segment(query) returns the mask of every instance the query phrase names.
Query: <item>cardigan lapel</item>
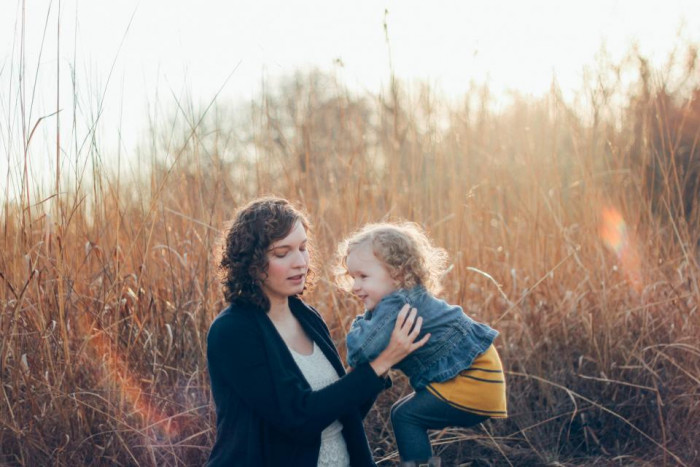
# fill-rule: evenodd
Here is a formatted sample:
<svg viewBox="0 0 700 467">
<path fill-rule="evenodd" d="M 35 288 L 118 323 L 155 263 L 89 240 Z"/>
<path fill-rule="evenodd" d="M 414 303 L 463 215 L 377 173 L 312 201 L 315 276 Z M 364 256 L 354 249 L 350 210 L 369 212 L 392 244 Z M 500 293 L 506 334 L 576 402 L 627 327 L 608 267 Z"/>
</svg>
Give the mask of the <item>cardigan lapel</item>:
<svg viewBox="0 0 700 467">
<path fill-rule="evenodd" d="M 331 340 L 324 321 L 317 313 L 297 297 L 289 297 L 290 309 L 310 339 L 316 343 L 334 368 L 339 377 L 345 375 L 345 370 L 335 347 Z M 305 378 L 293 358 L 289 349 L 272 322 L 266 312 L 255 312 L 254 315 L 266 339 L 268 348 L 272 348 L 277 355 L 285 361 L 284 367 L 290 369 L 307 384 Z"/>
<path fill-rule="evenodd" d="M 336 371 L 340 378 L 346 373 L 334 344 L 331 339 L 325 323 L 321 317 L 315 311 L 311 309 L 302 301 L 295 297 L 290 297 L 289 301 L 291 310 L 307 334 L 319 347 Z"/>
</svg>

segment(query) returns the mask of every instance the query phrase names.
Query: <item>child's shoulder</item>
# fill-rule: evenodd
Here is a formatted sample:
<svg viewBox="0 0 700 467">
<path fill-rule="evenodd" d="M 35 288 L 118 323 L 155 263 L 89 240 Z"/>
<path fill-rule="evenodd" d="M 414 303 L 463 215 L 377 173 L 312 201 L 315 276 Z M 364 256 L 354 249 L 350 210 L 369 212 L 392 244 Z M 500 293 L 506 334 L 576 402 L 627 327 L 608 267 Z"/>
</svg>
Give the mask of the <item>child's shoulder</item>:
<svg viewBox="0 0 700 467">
<path fill-rule="evenodd" d="M 409 303 L 409 297 L 405 289 L 398 289 L 382 297 L 380 301 L 376 304 L 375 310 L 379 308 L 391 307 L 397 305 L 403 306 L 404 304 Z"/>
<path fill-rule="evenodd" d="M 372 315 L 390 313 L 398 313 L 402 307 L 406 304 L 413 306 L 416 306 L 417 302 L 416 298 L 412 293 L 413 289 L 398 289 L 384 296 L 377 304 L 372 311 Z"/>
<path fill-rule="evenodd" d="M 431 296 L 424 287 L 419 285 L 409 289 L 405 288 L 401 288 L 383 297 L 378 305 L 389 305 L 393 306 L 398 304 L 401 306 L 408 304 L 415 307 Z"/>
</svg>

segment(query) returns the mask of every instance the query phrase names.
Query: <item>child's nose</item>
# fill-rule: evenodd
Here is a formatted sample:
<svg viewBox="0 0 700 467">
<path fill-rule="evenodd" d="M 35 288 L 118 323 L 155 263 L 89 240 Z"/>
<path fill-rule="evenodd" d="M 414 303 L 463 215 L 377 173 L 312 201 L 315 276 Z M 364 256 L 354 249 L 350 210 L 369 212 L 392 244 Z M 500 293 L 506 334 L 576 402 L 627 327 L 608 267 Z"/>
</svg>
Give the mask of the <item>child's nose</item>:
<svg viewBox="0 0 700 467">
<path fill-rule="evenodd" d="M 352 291 L 355 292 L 359 291 L 360 287 L 360 283 L 358 279 L 353 279 Z"/>
</svg>

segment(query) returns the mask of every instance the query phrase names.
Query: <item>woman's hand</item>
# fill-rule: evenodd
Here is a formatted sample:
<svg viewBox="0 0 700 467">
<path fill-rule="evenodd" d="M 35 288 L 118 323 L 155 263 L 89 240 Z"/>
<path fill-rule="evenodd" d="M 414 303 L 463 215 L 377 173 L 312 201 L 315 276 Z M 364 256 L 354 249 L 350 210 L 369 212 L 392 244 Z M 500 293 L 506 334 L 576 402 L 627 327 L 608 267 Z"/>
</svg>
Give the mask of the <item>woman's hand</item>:
<svg viewBox="0 0 700 467">
<path fill-rule="evenodd" d="M 425 344 L 431 336 L 427 333 L 420 341 L 414 342 L 420 332 L 422 321 L 421 316 L 416 319 L 417 311 L 415 308 L 410 308 L 407 303 L 400 311 L 397 317 L 396 323 L 388 345 L 370 365 L 378 376 L 384 376 L 392 366 L 398 363 L 411 353 Z"/>
</svg>

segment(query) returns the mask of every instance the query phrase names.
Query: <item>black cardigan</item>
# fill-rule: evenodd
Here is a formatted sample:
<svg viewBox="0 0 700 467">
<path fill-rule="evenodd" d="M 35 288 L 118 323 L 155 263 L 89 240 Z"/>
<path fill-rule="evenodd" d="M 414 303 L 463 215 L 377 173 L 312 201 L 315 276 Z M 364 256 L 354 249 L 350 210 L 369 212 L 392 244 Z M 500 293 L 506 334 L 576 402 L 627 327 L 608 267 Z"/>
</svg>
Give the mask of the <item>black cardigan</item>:
<svg viewBox="0 0 700 467">
<path fill-rule="evenodd" d="M 207 360 L 217 419 L 217 437 L 208 462 L 209 466 L 284 466 L 313 467 L 317 465 L 321 439 L 321 431 L 336 419 L 340 420 L 353 467 L 375 466 L 361 421 L 377 396 L 390 382 L 378 376 L 367 363 L 346 374 L 327 327 L 318 312 L 295 297 L 289 299 L 290 308 L 308 336 L 320 348 L 341 377 L 338 381 L 318 391 L 312 391 L 295 362 L 289 350 L 265 312 L 248 306 L 231 305 L 219 314 L 210 327 L 207 340 Z"/>
</svg>

